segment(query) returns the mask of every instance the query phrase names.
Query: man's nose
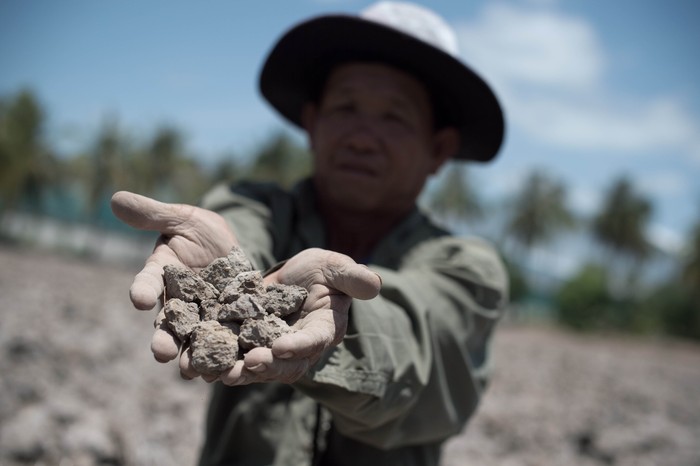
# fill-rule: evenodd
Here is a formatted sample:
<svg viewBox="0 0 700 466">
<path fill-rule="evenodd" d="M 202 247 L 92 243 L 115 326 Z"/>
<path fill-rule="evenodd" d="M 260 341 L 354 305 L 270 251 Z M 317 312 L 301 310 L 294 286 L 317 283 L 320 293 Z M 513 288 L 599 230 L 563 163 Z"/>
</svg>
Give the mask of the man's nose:
<svg viewBox="0 0 700 466">
<path fill-rule="evenodd" d="M 346 142 L 349 147 L 358 152 L 370 152 L 374 151 L 378 148 L 379 144 L 378 136 L 373 128 L 371 119 L 370 118 L 358 116 L 354 124 L 348 134 Z"/>
</svg>

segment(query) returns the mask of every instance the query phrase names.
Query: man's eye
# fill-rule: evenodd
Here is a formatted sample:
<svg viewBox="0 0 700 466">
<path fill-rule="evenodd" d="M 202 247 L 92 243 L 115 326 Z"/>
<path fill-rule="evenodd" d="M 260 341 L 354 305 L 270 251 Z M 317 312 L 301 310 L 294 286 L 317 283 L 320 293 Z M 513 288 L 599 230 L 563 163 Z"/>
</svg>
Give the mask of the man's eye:
<svg viewBox="0 0 700 466">
<path fill-rule="evenodd" d="M 385 114 L 385 119 L 388 121 L 399 123 L 404 123 L 406 122 L 404 117 L 400 114 L 395 112 L 390 112 Z"/>
<path fill-rule="evenodd" d="M 341 113 L 350 113 L 354 111 L 355 110 L 355 106 L 351 103 L 339 103 L 332 106 L 331 105 L 331 110 Z"/>
</svg>

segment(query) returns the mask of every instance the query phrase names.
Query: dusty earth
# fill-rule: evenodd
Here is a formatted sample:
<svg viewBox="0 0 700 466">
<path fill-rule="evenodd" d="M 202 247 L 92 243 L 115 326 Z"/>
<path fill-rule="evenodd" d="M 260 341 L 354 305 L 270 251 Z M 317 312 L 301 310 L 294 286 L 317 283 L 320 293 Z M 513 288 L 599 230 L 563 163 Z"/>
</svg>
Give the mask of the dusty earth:
<svg viewBox="0 0 700 466">
<path fill-rule="evenodd" d="M 301 320 L 303 304 L 309 292 L 302 287 L 279 284 L 265 285 L 262 271 L 255 270 L 243 251 L 235 246 L 227 256 L 218 258 L 198 272 L 183 266 L 164 265 L 163 272 L 165 302 L 157 320 L 158 326 L 189 347 L 188 352 L 192 368 L 204 376 L 218 377 L 229 371 L 238 360 L 242 360 L 248 350 L 257 347 L 272 347 L 273 342 L 283 335 L 294 331 L 290 324 Z M 174 351 L 168 354 L 174 357 L 179 353 Z M 160 361 L 171 359 L 160 357 Z"/>
<path fill-rule="evenodd" d="M 116 267 L 34 252 L 14 250 L 0 246 L 0 465 L 193 465 L 202 437 L 203 418 L 208 392 L 204 381 L 181 381 L 175 366 L 155 363 L 148 350 L 154 313 L 132 310 L 126 293 L 137 267 Z M 448 443 L 443 466 L 472 465 L 700 465 L 700 345 L 670 340 L 644 340 L 609 336 L 583 337 L 558 330 L 507 323 L 501 326 L 494 344 L 495 373 L 485 400 L 464 434 Z"/>
</svg>

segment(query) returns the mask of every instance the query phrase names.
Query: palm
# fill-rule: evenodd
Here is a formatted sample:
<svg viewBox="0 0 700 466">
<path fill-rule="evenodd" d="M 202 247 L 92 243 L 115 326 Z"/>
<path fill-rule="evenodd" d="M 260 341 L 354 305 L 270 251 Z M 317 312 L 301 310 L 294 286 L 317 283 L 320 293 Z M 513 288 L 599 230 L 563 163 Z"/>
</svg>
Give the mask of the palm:
<svg viewBox="0 0 700 466">
<path fill-rule="evenodd" d="M 133 193 L 119 192 L 112 197 L 112 208 L 116 216 L 126 223 L 135 228 L 160 232 L 161 236 L 153 253 L 147 261 L 142 271 L 136 276 L 130 292 L 133 304 L 139 309 L 151 309 L 156 305 L 163 290 L 163 266 L 170 264 L 181 264 L 196 270 L 205 266 L 218 257 L 225 256 L 238 241 L 224 219 L 216 213 L 189 205 L 173 204 L 165 204 Z"/>
<path fill-rule="evenodd" d="M 347 327 L 348 312 L 353 296 L 362 299 L 368 299 L 375 296 L 377 291 L 376 285 L 367 279 L 365 268 L 358 268 L 356 264 L 344 255 L 318 249 L 308 249 L 293 257 L 280 269 L 267 277 L 266 281 L 274 281 L 285 284 L 302 286 L 308 290 L 309 294 L 303 309 L 304 317 L 294 326 L 303 331 L 293 338 L 282 339 L 273 346 L 273 353 L 282 354 L 290 351 L 299 352 L 293 345 L 305 345 L 307 353 L 315 353 L 331 345 L 336 344 L 343 338 Z"/>
<path fill-rule="evenodd" d="M 195 270 L 201 269 L 215 259 L 226 255 L 230 250 L 232 246 L 228 246 L 228 242 L 221 239 L 221 235 L 214 229 L 209 229 L 205 228 L 208 224 L 206 217 L 209 215 L 219 216 L 217 214 L 207 211 L 201 209 L 193 208 L 191 223 L 202 225 L 201 229 L 170 235 L 163 235 L 159 240 L 169 251 L 166 253 L 177 259 L 177 261 L 186 266 Z"/>
<path fill-rule="evenodd" d="M 346 332 L 348 320 L 348 311 L 353 298 L 369 300 L 378 294 L 381 283 L 379 276 L 344 255 L 321 249 L 307 249 L 289 259 L 282 268 L 266 277 L 266 281 L 297 285 L 306 288 L 309 293 L 303 309 L 305 316 L 294 325 L 296 331 L 281 337 L 274 342 L 271 348 L 254 348 L 222 379 L 227 384 L 238 384 L 276 380 L 289 383 L 298 379 L 327 349 L 340 343 Z"/>
</svg>

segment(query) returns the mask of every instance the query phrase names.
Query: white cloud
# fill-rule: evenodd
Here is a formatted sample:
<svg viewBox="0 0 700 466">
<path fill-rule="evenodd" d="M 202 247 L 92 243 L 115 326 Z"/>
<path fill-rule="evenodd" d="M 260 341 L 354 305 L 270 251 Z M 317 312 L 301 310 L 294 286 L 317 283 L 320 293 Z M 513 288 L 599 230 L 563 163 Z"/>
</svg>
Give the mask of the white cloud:
<svg viewBox="0 0 700 466">
<path fill-rule="evenodd" d="M 528 3 L 539 6 L 552 6 L 558 3 L 558 0 L 527 0 Z"/>
<path fill-rule="evenodd" d="M 681 172 L 665 171 L 661 171 L 653 174 L 638 178 L 638 184 L 640 189 L 650 195 L 655 196 L 681 196 L 687 192 L 689 187 L 689 183 L 686 177 Z"/>
<path fill-rule="evenodd" d="M 700 163 L 700 120 L 688 112 L 680 99 L 666 96 L 652 97 L 646 100 L 632 101 L 604 87 L 606 57 L 603 46 L 594 28 L 586 20 L 549 9 L 516 6 L 502 3 L 489 3 L 475 21 L 455 25 L 463 57 L 493 85 L 504 104 L 509 123 L 523 130 L 533 138 L 557 148 L 610 151 L 634 154 L 657 150 L 690 157 Z"/>
<path fill-rule="evenodd" d="M 487 78 L 508 84 L 521 83 L 570 89 L 588 88 L 597 84 L 603 71 L 604 56 L 596 35 L 590 25 L 581 19 L 541 10 L 523 9 L 504 4 L 488 4 L 476 24 L 461 23 L 455 27 L 463 55 L 468 63 L 483 71 Z"/>
<path fill-rule="evenodd" d="M 485 190 L 491 195 L 496 193 L 500 196 L 507 198 L 515 194 L 520 189 L 525 178 L 529 173 L 517 170 L 499 169 L 501 170 L 489 171 L 487 177 L 487 183 L 482 183 L 481 189 Z"/>
<path fill-rule="evenodd" d="M 322 6 L 330 6 L 349 5 L 355 3 L 357 3 L 357 0 L 313 0 L 313 3 L 315 3 Z"/>
<path fill-rule="evenodd" d="M 587 216 L 597 211 L 600 206 L 602 195 L 601 191 L 588 186 L 578 185 L 570 186 L 570 203 L 574 211 Z"/>
<path fill-rule="evenodd" d="M 700 144 L 700 127 L 678 102 L 671 99 L 662 99 L 626 106 L 609 101 L 603 103 L 583 100 L 575 97 L 556 99 L 546 96 L 536 98 L 514 95 L 510 101 L 512 122 L 523 128 L 531 135 L 542 141 L 561 147 L 577 149 L 589 149 L 608 150 L 635 153 L 652 150 L 664 150 L 687 154 L 694 157 Z"/>
<path fill-rule="evenodd" d="M 674 230 L 659 224 L 652 224 L 649 228 L 647 232 L 652 243 L 653 244 L 660 249 L 670 254 L 677 254 L 682 250 L 684 243 L 683 237 L 679 233 Z"/>
</svg>

